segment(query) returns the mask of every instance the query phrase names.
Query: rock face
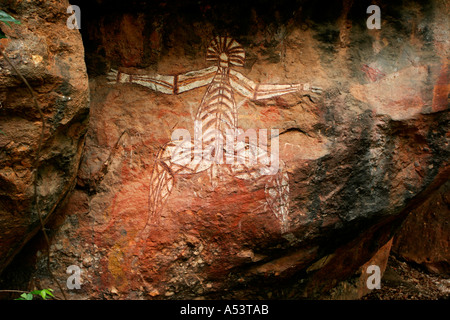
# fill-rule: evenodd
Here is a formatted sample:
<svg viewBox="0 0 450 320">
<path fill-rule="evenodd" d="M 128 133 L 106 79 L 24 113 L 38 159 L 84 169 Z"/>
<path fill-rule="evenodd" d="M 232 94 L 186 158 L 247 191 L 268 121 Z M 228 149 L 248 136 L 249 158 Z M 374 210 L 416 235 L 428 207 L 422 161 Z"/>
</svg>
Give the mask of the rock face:
<svg viewBox="0 0 450 320">
<path fill-rule="evenodd" d="M 356 274 L 362 275 L 369 263 L 385 265 L 392 237 L 405 217 L 448 173 L 448 82 L 449 31 L 442 28 L 448 16 L 448 6 L 440 3 L 404 5 L 388 3 L 381 5 L 382 21 L 380 30 L 366 29 L 367 8 L 371 3 L 345 1 L 339 4 L 277 2 L 263 5 L 253 3 L 236 5 L 189 1 L 178 4 L 162 3 L 143 5 L 140 1 L 108 2 L 80 2 L 87 65 L 90 73 L 91 106 L 90 123 L 76 189 L 52 225 L 52 263 L 56 276 L 63 282 L 67 280 L 66 268 L 73 264 L 81 268 L 81 289 L 68 291 L 70 298 L 147 299 L 218 298 L 327 298 L 334 287 L 337 298 L 343 289 L 336 286 Z M 157 78 L 166 81 L 170 92 L 193 74 L 187 73 L 212 66 L 206 60 L 208 47 L 216 34 L 230 36 L 242 45 L 246 55 L 245 66 L 232 68 L 256 84 L 308 84 L 322 88 L 322 93 L 303 90 L 264 99 L 247 98 L 234 92 L 239 129 L 279 129 L 279 152 L 289 191 L 282 194 L 287 201 L 286 229 L 267 197 L 280 189 L 267 187 L 269 177 L 243 179 L 227 173 L 227 165 L 219 166 L 212 182 L 210 170 L 175 176 L 167 201 L 155 219 L 151 219 L 150 187 L 158 151 L 170 141 L 174 129 L 187 129 L 194 137 L 194 120 L 207 90 L 205 86 L 176 94 L 164 94 L 155 82 L 149 88 L 133 82 L 108 84 L 106 74 L 112 68 L 148 83 L 149 76 L 185 74 L 177 77 Z M 54 286 L 41 270 L 45 257 L 37 256 L 35 276 L 41 275 L 41 285 Z M 365 290 L 360 288 L 340 297 L 359 297 Z"/>
<path fill-rule="evenodd" d="M 33 184 L 34 179 L 33 170 L 37 170 L 39 204 L 43 218 L 47 220 L 74 185 L 80 159 L 87 126 L 89 95 L 87 76 L 83 55 L 84 50 L 79 31 L 67 28 L 66 24 L 68 1 L 43 1 L 38 3 L 23 1 L 0 1 L 0 8 L 13 16 L 22 23 L 9 26 L 0 22 L 0 27 L 8 38 L 2 40 L 3 51 L 31 85 L 44 115 L 46 126 L 39 160 L 35 169 L 33 166 L 39 143 L 42 121 L 31 96 L 25 85 L 4 58 L 0 57 L 0 228 L 0 273 L 28 239 L 32 237 L 40 227 L 34 199 Z"/>
<path fill-rule="evenodd" d="M 377 271 L 371 270 L 375 267 L 378 267 L 380 279 L 384 275 L 391 250 L 393 239 L 392 239 L 379 249 L 379 250 L 370 260 L 360 267 L 360 269 L 353 275 L 347 279 L 339 283 L 327 293 L 321 297 L 325 299 L 342 300 L 352 300 L 359 299 L 374 289 L 373 287 L 376 280 L 372 279 Z M 329 257 L 325 257 L 322 261 L 326 261 Z M 371 284 L 370 288 L 368 287 L 367 282 Z M 377 289 L 381 289 L 381 283 Z"/>
<path fill-rule="evenodd" d="M 403 223 L 401 228 L 395 239 L 393 250 L 395 254 L 404 259 L 422 265 L 430 272 L 450 275 L 450 254 L 449 250 L 450 236 L 450 230 L 449 219 L 450 215 L 449 208 L 450 203 L 449 198 L 449 189 L 450 183 L 448 182 L 442 186 L 420 206 L 412 211 Z"/>
</svg>

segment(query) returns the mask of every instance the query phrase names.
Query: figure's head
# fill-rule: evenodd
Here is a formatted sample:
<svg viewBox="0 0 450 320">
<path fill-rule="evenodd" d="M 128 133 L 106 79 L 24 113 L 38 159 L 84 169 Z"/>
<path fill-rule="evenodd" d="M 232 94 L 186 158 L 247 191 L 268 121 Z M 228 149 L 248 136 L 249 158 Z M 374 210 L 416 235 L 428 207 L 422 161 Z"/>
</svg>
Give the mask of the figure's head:
<svg viewBox="0 0 450 320">
<path fill-rule="evenodd" d="M 222 67 L 230 67 L 230 64 L 236 66 L 243 66 L 245 61 L 245 52 L 242 46 L 232 38 L 225 36 L 226 37 L 216 36 L 211 42 L 207 50 L 206 61 L 217 61 L 218 65 Z"/>
</svg>

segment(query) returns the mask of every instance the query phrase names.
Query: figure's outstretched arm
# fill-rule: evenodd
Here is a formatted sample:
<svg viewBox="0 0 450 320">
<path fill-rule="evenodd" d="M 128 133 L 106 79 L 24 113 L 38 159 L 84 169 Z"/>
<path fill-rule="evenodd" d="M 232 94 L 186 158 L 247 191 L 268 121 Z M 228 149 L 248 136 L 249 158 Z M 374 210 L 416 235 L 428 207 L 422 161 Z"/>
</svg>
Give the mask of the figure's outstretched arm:
<svg viewBox="0 0 450 320">
<path fill-rule="evenodd" d="M 156 91 L 168 94 L 176 94 L 207 85 L 211 82 L 217 71 L 217 67 L 213 66 L 208 68 L 177 75 L 160 75 L 155 73 L 149 74 L 136 74 L 121 72 L 113 69 L 107 74 L 108 84 L 123 83 L 132 83 L 144 86 Z"/>
<path fill-rule="evenodd" d="M 291 93 L 299 91 L 311 92 L 320 93 L 322 88 L 314 87 L 310 87 L 309 83 L 303 84 L 258 84 L 249 79 L 240 73 L 234 70 L 230 70 L 230 82 L 233 87 L 237 90 L 237 92 L 246 97 L 253 100 L 266 99 Z"/>
</svg>

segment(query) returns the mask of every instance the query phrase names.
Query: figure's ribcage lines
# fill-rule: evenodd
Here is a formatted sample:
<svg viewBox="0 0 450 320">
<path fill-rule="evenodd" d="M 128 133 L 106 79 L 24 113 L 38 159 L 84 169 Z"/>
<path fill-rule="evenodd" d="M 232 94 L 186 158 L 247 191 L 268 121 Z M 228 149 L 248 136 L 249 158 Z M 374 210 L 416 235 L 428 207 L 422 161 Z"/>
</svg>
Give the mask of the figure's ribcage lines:
<svg viewBox="0 0 450 320">
<path fill-rule="evenodd" d="M 220 84 L 217 85 L 212 87 L 210 91 L 207 94 L 203 103 L 207 106 L 208 105 L 215 99 L 219 98 L 220 97 L 228 100 L 230 104 L 234 102 L 232 99 L 233 99 L 233 93 L 230 87 Z"/>
<path fill-rule="evenodd" d="M 228 115 L 230 122 L 234 124 L 235 120 L 233 117 L 234 115 L 233 108 L 234 110 L 234 101 L 230 100 L 230 98 L 218 95 L 217 95 L 210 99 L 209 99 L 208 103 L 202 106 L 203 108 L 202 113 L 200 116 L 201 120 L 204 120 L 208 115 L 213 113 L 216 112 L 221 112 Z"/>
<path fill-rule="evenodd" d="M 204 98 L 200 107 L 199 112 L 197 116 L 198 120 L 204 120 L 207 116 L 212 114 L 215 109 L 216 112 L 220 112 L 227 115 L 232 121 L 231 121 L 234 125 L 235 119 L 234 115 L 235 103 L 233 93 L 231 87 L 222 83 L 217 84 L 213 83 L 206 94 Z"/>
<path fill-rule="evenodd" d="M 208 114 L 203 115 L 201 119 L 203 126 L 202 125 L 204 132 L 212 126 L 214 126 L 216 130 L 224 131 L 230 128 L 235 128 L 235 123 L 234 114 L 232 110 L 228 110 L 224 108 L 224 103 L 217 103 L 211 107 Z M 211 121 L 213 120 L 217 120 L 217 122 Z"/>
<path fill-rule="evenodd" d="M 209 128 L 213 127 L 217 130 L 224 131 L 229 128 L 231 129 L 235 127 L 234 122 L 233 115 L 230 115 L 227 113 L 222 112 L 221 107 L 220 105 L 217 105 L 215 109 L 210 110 L 210 113 L 202 117 L 203 127 L 204 130 L 208 130 Z M 218 127 L 216 126 L 221 125 Z"/>
<path fill-rule="evenodd" d="M 235 103 L 232 89 L 229 83 L 227 75 L 222 74 L 218 74 L 218 76 L 208 89 L 203 100 L 199 110 L 198 119 L 202 121 L 202 140 L 204 145 L 209 146 L 214 146 L 214 150 L 219 150 L 225 141 L 225 135 L 228 130 L 235 130 L 237 123 L 237 119 Z"/>
</svg>

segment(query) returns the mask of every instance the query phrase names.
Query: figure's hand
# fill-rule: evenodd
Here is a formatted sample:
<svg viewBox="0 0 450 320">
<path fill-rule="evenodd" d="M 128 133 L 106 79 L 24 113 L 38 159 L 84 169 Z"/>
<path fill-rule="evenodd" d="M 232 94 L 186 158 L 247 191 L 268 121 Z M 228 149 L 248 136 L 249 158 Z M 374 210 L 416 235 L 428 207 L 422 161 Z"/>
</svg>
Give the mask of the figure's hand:
<svg viewBox="0 0 450 320">
<path fill-rule="evenodd" d="M 127 74 L 114 69 L 111 69 L 107 74 L 107 78 L 108 82 L 106 83 L 111 84 L 122 83 L 129 82 L 130 80 L 130 76 Z"/>
<path fill-rule="evenodd" d="M 314 87 L 311 87 L 310 91 L 314 93 L 321 94 L 322 92 L 322 88 L 313 86 Z"/>
<path fill-rule="evenodd" d="M 111 84 L 110 85 L 118 83 L 118 76 L 119 74 L 117 70 L 113 69 L 111 69 L 107 74 L 107 80 L 108 80 L 107 84 Z"/>
</svg>

